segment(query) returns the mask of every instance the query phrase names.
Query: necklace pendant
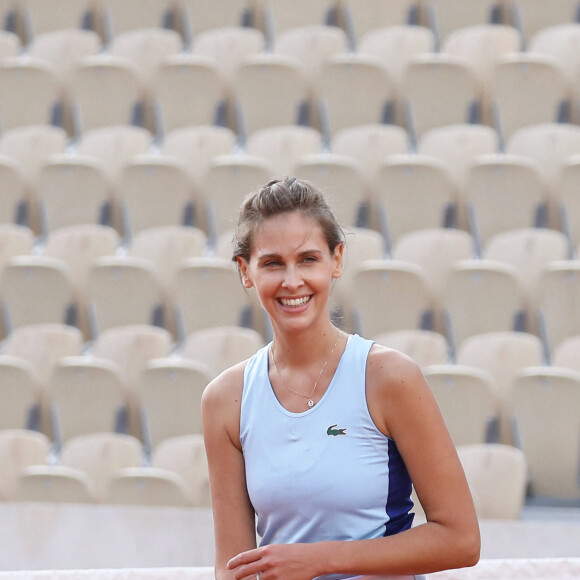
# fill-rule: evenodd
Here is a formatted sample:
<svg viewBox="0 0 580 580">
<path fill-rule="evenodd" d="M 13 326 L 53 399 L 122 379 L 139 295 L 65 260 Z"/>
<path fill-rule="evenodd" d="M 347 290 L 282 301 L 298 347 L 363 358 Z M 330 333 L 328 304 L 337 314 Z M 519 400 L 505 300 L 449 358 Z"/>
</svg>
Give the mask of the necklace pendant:
<svg viewBox="0 0 580 580">
<path fill-rule="evenodd" d="M 308 399 L 307 403 L 308 407 L 313 407 L 315 403 L 314 402 L 311 398 L 309 399 Z"/>
</svg>

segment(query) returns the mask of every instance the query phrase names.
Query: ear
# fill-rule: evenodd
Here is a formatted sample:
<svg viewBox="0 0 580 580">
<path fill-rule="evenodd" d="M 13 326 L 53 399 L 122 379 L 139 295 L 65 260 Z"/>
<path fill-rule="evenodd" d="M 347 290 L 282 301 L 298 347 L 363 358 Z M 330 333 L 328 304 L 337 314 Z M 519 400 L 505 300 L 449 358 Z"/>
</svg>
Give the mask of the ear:
<svg viewBox="0 0 580 580">
<path fill-rule="evenodd" d="M 249 270 L 247 261 L 242 256 L 237 256 L 236 260 L 237 260 L 238 267 L 242 283 L 245 288 L 250 288 L 254 285 L 249 276 Z"/>
<path fill-rule="evenodd" d="M 335 248 L 333 254 L 334 267 L 332 273 L 332 278 L 336 279 L 341 277 L 343 270 L 343 259 L 344 245 L 341 241 Z"/>
</svg>

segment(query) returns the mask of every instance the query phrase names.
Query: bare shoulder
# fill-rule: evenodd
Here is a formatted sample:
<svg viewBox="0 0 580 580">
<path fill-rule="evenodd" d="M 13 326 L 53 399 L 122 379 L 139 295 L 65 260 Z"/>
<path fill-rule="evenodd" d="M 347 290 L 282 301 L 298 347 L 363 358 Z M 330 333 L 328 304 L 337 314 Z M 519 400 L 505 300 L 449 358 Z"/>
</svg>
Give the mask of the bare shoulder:
<svg viewBox="0 0 580 580">
<path fill-rule="evenodd" d="M 395 418 L 402 416 L 409 416 L 409 411 L 413 408 L 417 409 L 422 403 L 432 399 L 432 395 L 419 366 L 412 358 L 396 350 L 375 344 L 371 349 L 367 362 L 367 400 L 372 417 L 379 428 L 388 436 L 392 436 Z"/>
<path fill-rule="evenodd" d="M 237 444 L 239 437 L 239 422 L 244 375 L 244 371 L 247 360 L 225 370 L 212 380 L 204 390 L 201 403 L 204 432 L 207 436 L 219 430 L 227 432 L 231 440 Z"/>
</svg>

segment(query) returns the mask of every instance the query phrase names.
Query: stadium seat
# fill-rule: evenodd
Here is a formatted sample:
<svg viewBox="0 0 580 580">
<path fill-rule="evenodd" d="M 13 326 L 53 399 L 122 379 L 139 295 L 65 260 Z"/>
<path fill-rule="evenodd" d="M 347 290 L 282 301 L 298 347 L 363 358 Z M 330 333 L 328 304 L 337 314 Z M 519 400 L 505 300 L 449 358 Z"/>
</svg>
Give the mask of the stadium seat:
<svg viewBox="0 0 580 580">
<path fill-rule="evenodd" d="M 471 491 L 474 496 L 477 511 L 479 519 L 510 520 L 519 520 L 522 515 L 526 499 L 527 477 L 527 467 L 525 455 L 522 450 L 509 445 L 495 444 L 476 444 L 459 446 L 457 450 Z"/>
<path fill-rule="evenodd" d="M 264 345 L 263 337 L 254 329 L 237 326 L 218 326 L 192 332 L 187 336 L 179 355 L 185 359 L 190 359 L 206 365 L 211 369 L 215 376 L 230 367 L 248 358 Z"/>
<path fill-rule="evenodd" d="M 532 160 L 518 155 L 506 155 L 499 154 L 482 156 L 476 159 L 468 171 L 461 199 L 469 229 L 473 235 L 480 253 L 492 237 L 502 232 L 522 228 L 527 228 L 546 225 L 546 211 L 549 195 L 547 186 Z"/>
<path fill-rule="evenodd" d="M 379 344 L 397 350 L 409 356 L 421 367 L 444 364 L 448 363 L 448 348 L 446 339 L 442 334 L 430 330 L 413 329 L 409 330 L 403 330 L 381 333 L 372 338 Z"/>
<path fill-rule="evenodd" d="M 188 497 L 191 504 L 196 507 L 210 507 L 209 480 L 207 462 L 203 438 L 200 433 L 167 439 L 159 443 L 153 454 L 151 466 L 177 473 L 183 479 Z"/>
<path fill-rule="evenodd" d="M 11 158 L 10 156 L 0 153 L 0 187 L 3 193 L 0 199 L 0 224 L 5 225 L 14 225 L 19 224 L 23 227 L 27 227 L 31 225 L 29 221 L 29 201 L 27 196 L 28 192 L 26 179 L 17 159 Z"/>
<path fill-rule="evenodd" d="M 580 155 L 574 155 L 564 160 L 561 166 L 558 182 L 554 192 L 554 202 L 559 211 L 559 227 L 567 237 L 571 248 L 569 254 L 571 256 L 580 257 L 580 252 L 574 252 L 575 247 L 580 246 L 580 198 L 578 186 L 580 182 Z"/>
<path fill-rule="evenodd" d="M 580 448 L 580 419 L 577 410 L 580 406 L 580 373 L 563 368 L 529 367 L 520 372 L 515 379 L 511 399 L 515 430 L 514 437 L 525 454 L 528 466 L 532 497 L 537 501 L 559 499 L 579 501 L 580 497 L 580 487 L 578 483 Z"/>
<path fill-rule="evenodd" d="M 386 331 L 415 329 L 419 328 L 430 329 L 434 305 L 432 292 L 428 281 L 421 268 L 413 264 L 398 261 L 381 259 L 383 260 L 367 260 L 362 263 L 354 276 L 352 294 L 348 297 L 355 317 L 355 328 L 357 333 L 366 336 L 375 336 Z"/>
<path fill-rule="evenodd" d="M 60 461 L 62 465 L 80 470 L 88 476 L 97 501 L 103 501 L 106 490 L 111 480 L 121 469 L 131 467 L 140 467 L 143 461 L 141 444 L 139 440 L 127 434 L 115 433 L 90 433 L 71 438 L 67 441 L 62 450 Z"/>
<path fill-rule="evenodd" d="M 21 255 L 28 255 L 32 253 L 35 240 L 35 236 L 31 229 L 25 226 L 9 223 L 0 223 L 0 273 L 8 261 L 13 257 Z"/>
<path fill-rule="evenodd" d="M 24 469 L 32 465 L 47 463 L 50 452 L 50 442 L 46 436 L 38 432 L 22 429 L 0 429 L 0 498 L 3 502 L 15 499 L 20 476 Z"/>
<path fill-rule="evenodd" d="M 0 63 L 5 59 L 9 59 L 18 55 L 22 48 L 20 39 L 16 33 L 11 31 L 2 29 L 0 32 Z M 0 19 L 2 13 L 0 7 Z"/>
<path fill-rule="evenodd" d="M 498 412 L 492 377 L 480 369 L 468 366 L 453 364 L 445 364 L 423 367 L 422 371 L 434 395 L 450 433 L 455 446 L 486 443 L 494 440 Z"/>
<path fill-rule="evenodd" d="M 245 149 L 246 153 L 251 156 L 261 157 L 267 159 L 273 167 L 276 175 L 291 175 L 297 162 L 303 157 L 320 153 L 322 149 L 322 137 L 319 131 L 312 127 L 295 125 L 282 125 L 254 131 L 248 138 Z"/>
<path fill-rule="evenodd" d="M 204 364 L 192 360 L 163 358 L 153 360 L 141 374 L 136 386 L 135 393 L 140 406 L 143 435 L 143 439 L 149 451 L 155 450 L 162 441 L 174 437 L 202 433 L 201 417 L 201 397 L 204 389 L 214 376 L 213 372 Z"/>
<path fill-rule="evenodd" d="M 42 427 L 40 413 L 40 386 L 32 364 L 18 356 L 14 357 L 3 354 L 0 357 L 0 399 L 2 403 L 0 407 L 0 432 L 5 430 L 16 429 L 32 430 L 39 431 Z"/>
<path fill-rule="evenodd" d="M 450 172 L 443 162 L 435 158 L 419 155 L 392 155 L 378 168 L 372 186 L 372 194 L 379 220 L 378 228 L 384 237 L 386 246 L 390 252 L 402 235 L 411 231 L 442 227 L 453 223 L 457 192 Z"/>
<path fill-rule="evenodd" d="M 564 339 L 554 347 L 551 363 L 556 367 L 562 367 L 580 371 L 580 357 L 577 356 L 580 351 L 580 334 Z"/>
</svg>

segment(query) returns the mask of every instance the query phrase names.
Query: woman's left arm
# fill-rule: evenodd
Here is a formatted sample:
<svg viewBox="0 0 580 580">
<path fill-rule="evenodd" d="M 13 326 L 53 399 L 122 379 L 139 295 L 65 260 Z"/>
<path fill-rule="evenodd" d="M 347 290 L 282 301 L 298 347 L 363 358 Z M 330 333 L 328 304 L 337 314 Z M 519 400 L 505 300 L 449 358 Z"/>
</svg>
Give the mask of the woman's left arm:
<svg viewBox="0 0 580 580">
<path fill-rule="evenodd" d="M 454 446 L 431 390 L 417 365 L 408 357 L 396 351 L 376 345 L 371 350 L 367 366 L 367 399 L 372 418 L 379 429 L 394 440 L 403 458 L 426 516 L 426 522 L 400 533 L 378 539 L 291 545 L 269 545 L 238 555 L 229 566 L 240 571 L 256 568 L 262 572 L 261 579 L 308 580 L 319 575 L 337 573 L 357 575 L 402 575 L 425 574 L 441 570 L 475 565 L 479 559 L 480 541 L 478 521 L 468 485 Z M 235 578 L 247 577 L 242 574 Z"/>
</svg>

